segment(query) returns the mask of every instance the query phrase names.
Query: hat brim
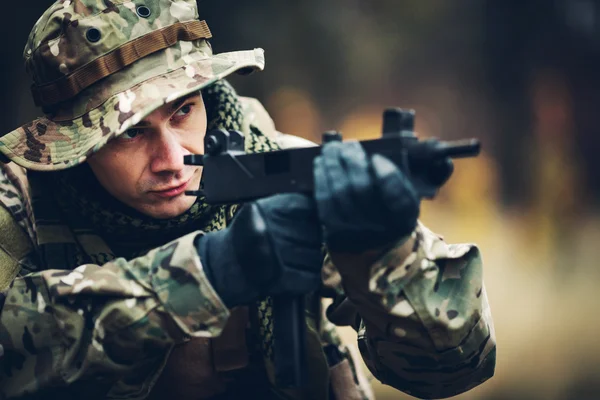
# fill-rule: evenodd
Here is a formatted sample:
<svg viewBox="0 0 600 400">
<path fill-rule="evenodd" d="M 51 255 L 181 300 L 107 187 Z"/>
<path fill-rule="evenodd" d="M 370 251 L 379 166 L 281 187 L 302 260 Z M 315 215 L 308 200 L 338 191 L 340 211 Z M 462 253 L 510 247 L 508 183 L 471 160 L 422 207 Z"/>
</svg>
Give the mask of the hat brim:
<svg viewBox="0 0 600 400">
<path fill-rule="evenodd" d="M 264 70 L 264 53 L 262 49 L 253 50 L 218 54 L 202 60 L 195 61 L 175 70 L 155 76 L 112 96 L 97 107 L 76 118 L 66 121 L 55 121 L 46 117 L 41 117 L 12 131 L 0 138 L 0 152 L 20 166 L 31 170 L 44 171 L 52 171 L 66 169 L 82 163 L 92 154 L 99 150 L 111 139 L 118 136 L 163 105 L 195 91 L 200 90 L 233 73 L 242 70 Z"/>
</svg>

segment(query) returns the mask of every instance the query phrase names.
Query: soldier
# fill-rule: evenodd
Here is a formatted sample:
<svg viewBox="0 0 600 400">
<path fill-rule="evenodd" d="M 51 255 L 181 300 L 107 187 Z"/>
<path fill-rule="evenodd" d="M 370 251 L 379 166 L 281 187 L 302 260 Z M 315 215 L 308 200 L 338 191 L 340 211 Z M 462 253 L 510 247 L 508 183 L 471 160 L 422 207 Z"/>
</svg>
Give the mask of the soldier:
<svg viewBox="0 0 600 400">
<path fill-rule="evenodd" d="M 264 61 L 262 49 L 213 55 L 209 42 L 210 30 L 199 18 L 195 0 L 110 1 L 59 0 L 47 10 L 33 28 L 24 52 L 26 67 L 33 78 L 32 95 L 46 115 L 0 137 L 0 150 L 5 159 L 0 170 L 0 283 L 0 391 L 2 398 L 121 399 L 235 399 L 249 397 L 264 399 L 370 399 L 373 395 L 357 362 L 336 333 L 335 325 L 350 325 L 357 330 L 361 357 L 378 380 L 417 397 L 442 398 L 465 392 L 491 377 L 495 367 L 495 338 L 484 287 L 480 254 L 475 245 L 449 245 L 418 222 L 419 200 L 409 180 L 391 162 L 382 156 L 367 157 L 357 143 L 328 143 L 315 163 L 315 196 L 285 193 L 239 206 L 209 206 L 202 197 L 184 195 L 199 186 L 202 168 L 183 164 L 184 154 L 202 154 L 205 131 L 216 127 L 243 131 L 248 153 L 310 144 L 276 131 L 267 113 L 256 100 L 240 97 L 223 78 L 236 71 L 263 70 Z M 309 380 L 301 389 L 285 389 L 274 384 L 271 296 L 309 294 L 313 300 L 306 312 Z M 323 312 L 320 306 L 323 295 L 335 299 Z M 447 162 L 437 172 L 447 178 L 451 171 Z M 329 249 L 323 262 L 322 243 Z"/>
</svg>

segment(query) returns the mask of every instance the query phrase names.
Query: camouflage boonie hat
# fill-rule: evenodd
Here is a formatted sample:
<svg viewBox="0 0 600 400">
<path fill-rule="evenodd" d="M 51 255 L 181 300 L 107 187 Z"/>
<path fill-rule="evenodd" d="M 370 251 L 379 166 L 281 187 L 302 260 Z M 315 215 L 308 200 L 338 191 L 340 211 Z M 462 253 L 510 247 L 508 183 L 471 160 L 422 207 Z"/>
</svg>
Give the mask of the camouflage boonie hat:
<svg viewBox="0 0 600 400">
<path fill-rule="evenodd" d="M 47 115 L 24 125 L 0 138 L 0 151 L 15 163 L 32 170 L 60 170 L 82 163 L 111 139 L 121 134 L 159 107 L 180 97 L 201 89 L 234 72 L 247 72 L 264 69 L 263 49 L 225 53 L 214 55 L 208 41 L 212 36 L 205 22 L 199 20 L 196 0 L 60 0 L 53 4 L 36 23 L 29 37 L 24 53 L 26 68 L 33 78 L 32 92 L 37 105 L 42 107 Z"/>
</svg>

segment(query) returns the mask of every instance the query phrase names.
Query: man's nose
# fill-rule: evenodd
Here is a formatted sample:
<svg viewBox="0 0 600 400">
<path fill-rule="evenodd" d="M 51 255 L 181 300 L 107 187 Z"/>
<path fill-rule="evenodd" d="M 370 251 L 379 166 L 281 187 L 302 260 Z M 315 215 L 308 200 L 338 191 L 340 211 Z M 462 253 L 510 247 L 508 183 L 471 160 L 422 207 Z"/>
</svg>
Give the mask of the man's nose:
<svg viewBox="0 0 600 400">
<path fill-rule="evenodd" d="M 156 133 L 152 149 L 153 154 L 152 155 L 150 168 L 153 173 L 170 172 L 176 173 L 181 171 L 185 166 L 183 162 L 185 151 L 181 143 L 179 135 L 167 129 L 163 129 Z"/>
</svg>

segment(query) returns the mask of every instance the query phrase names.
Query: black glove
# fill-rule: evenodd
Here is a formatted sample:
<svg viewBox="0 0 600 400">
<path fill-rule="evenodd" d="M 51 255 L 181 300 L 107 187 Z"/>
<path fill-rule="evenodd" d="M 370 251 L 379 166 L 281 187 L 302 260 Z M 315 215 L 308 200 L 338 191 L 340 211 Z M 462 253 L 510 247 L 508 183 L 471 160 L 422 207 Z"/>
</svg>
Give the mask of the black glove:
<svg viewBox="0 0 600 400">
<path fill-rule="evenodd" d="M 454 166 L 453 162 L 451 158 L 447 157 L 433 163 L 429 167 L 425 173 L 425 178 L 427 182 L 437 188 L 441 187 L 448 181 L 452 174 L 454 170 Z"/>
<path fill-rule="evenodd" d="M 197 244 L 198 251 L 208 279 L 225 304 L 229 307 L 249 303 L 267 295 L 299 295 L 308 293 L 318 288 L 321 281 L 322 253 L 322 229 L 319 221 L 315 202 L 311 197 L 299 194 L 281 194 L 243 205 L 228 228 L 201 236 Z"/>
<path fill-rule="evenodd" d="M 413 185 L 396 165 L 382 155 L 375 155 L 369 158 L 358 142 L 331 142 L 323 145 L 322 154 L 314 160 L 315 197 L 317 202 L 319 217 L 325 228 L 325 238 L 329 249 L 335 252 L 358 253 L 384 246 L 409 234 L 414 230 L 419 213 L 420 199 Z M 436 174 L 440 181 L 447 179 L 451 171 L 447 175 L 441 171 Z M 449 168 L 445 162 L 441 168 Z"/>
</svg>

